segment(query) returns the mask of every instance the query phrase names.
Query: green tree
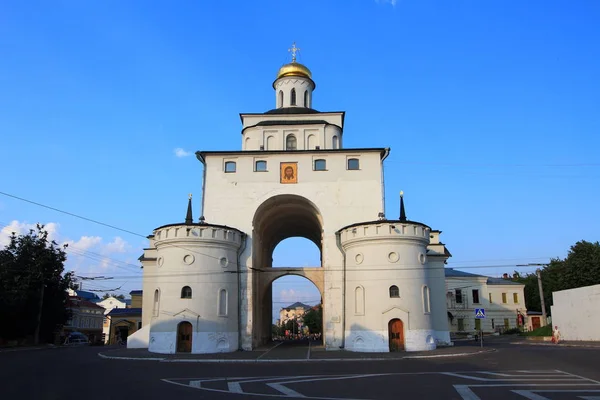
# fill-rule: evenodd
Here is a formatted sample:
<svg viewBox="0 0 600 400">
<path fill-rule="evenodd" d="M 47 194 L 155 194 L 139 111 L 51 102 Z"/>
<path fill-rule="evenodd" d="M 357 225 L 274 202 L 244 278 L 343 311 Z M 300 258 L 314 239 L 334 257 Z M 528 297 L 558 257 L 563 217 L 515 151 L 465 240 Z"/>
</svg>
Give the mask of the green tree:
<svg viewBox="0 0 600 400">
<path fill-rule="evenodd" d="M 600 242 L 594 242 L 580 241 L 571 247 L 569 253 L 565 259 L 556 258 L 551 260 L 549 264 L 541 269 L 541 276 L 543 287 L 546 312 L 550 314 L 550 307 L 552 304 L 552 292 L 557 291 L 593 285 L 600 284 Z M 525 284 L 525 300 L 527 309 L 535 311 L 541 311 L 541 305 L 537 277 L 535 273 L 525 275 L 521 276 L 516 272 L 513 280 Z"/>
<path fill-rule="evenodd" d="M 318 307 L 312 308 L 304 314 L 303 321 L 304 319 L 304 324 L 308 327 L 311 334 L 322 333 L 322 307 L 319 305 Z"/>
<path fill-rule="evenodd" d="M 113 297 L 120 300 L 125 300 L 125 296 L 123 294 L 119 294 L 119 295 L 112 293 L 108 293 L 108 292 L 104 294 L 102 298 L 103 300 L 109 298 L 109 297 Z"/>
<path fill-rule="evenodd" d="M 43 225 L 38 224 L 35 230 L 31 229 L 27 235 L 11 234 L 9 244 L 0 253 L 0 322 L 0 337 L 9 340 L 33 337 L 36 343 L 39 339 L 51 342 L 54 333 L 69 317 L 66 305 L 68 298 L 67 289 L 71 287 L 73 280 L 72 273 L 64 273 L 65 251 L 54 241 L 49 241 L 48 234 Z"/>
</svg>

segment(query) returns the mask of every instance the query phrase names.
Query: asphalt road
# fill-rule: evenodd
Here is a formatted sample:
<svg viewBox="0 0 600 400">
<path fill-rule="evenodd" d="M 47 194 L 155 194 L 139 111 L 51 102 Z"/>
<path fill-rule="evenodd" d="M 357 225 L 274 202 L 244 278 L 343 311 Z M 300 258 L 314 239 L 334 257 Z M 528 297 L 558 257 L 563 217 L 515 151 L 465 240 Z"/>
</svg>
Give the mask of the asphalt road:
<svg viewBox="0 0 600 400">
<path fill-rule="evenodd" d="M 7 352 L 0 352 L 0 399 L 60 399 L 79 398 L 105 400 L 121 398 L 234 399 L 282 398 L 357 399 L 502 399 L 565 400 L 569 399 L 600 400 L 600 348 L 582 348 L 528 345 L 512 345 L 502 341 L 485 345 L 497 348 L 496 352 L 466 357 L 377 361 L 311 362 L 290 363 L 272 362 L 239 364 L 108 360 L 98 357 L 97 353 L 106 349 L 94 347 L 63 348 Z M 281 351 L 304 352 L 298 345 L 279 345 Z"/>
</svg>

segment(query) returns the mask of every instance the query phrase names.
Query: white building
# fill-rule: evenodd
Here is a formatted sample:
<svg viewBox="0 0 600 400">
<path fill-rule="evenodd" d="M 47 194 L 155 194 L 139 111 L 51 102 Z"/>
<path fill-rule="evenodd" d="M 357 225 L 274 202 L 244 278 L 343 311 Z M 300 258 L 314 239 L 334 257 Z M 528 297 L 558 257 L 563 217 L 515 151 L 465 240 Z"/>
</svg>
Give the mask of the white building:
<svg viewBox="0 0 600 400">
<path fill-rule="evenodd" d="M 273 84 L 276 108 L 264 113 L 242 113 L 241 151 L 200 151 L 195 154 L 204 167 L 203 191 L 200 222 L 193 222 L 190 199 L 186 221 L 156 228 L 141 259 L 144 268 L 143 329 L 131 337 L 141 343 L 148 343 L 150 351 L 161 353 L 181 351 L 203 353 L 249 350 L 270 341 L 272 314 L 271 283 L 287 273 L 303 276 L 312 281 L 320 292 L 323 304 L 323 337 L 327 350 L 345 349 L 354 351 L 431 350 L 450 341 L 445 294 L 444 264 L 450 254 L 439 240 L 439 232 L 422 223 L 407 220 L 403 201 L 399 219 L 385 219 L 383 165 L 390 148 L 343 148 L 344 112 L 321 112 L 312 108 L 315 85 L 310 70 L 293 58 L 292 62 L 280 68 Z M 322 264 L 316 268 L 272 268 L 273 249 L 284 239 L 297 236 L 312 240 L 320 248 Z"/>
<path fill-rule="evenodd" d="M 585 341 L 600 341 L 600 284 L 572 289 L 552 292 L 553 302 L 551 309 L 553 327 L 558 326 L 562 340 Z"/>
<path fill-rule="evenodd" d="M 526 309 L 524 295 L 524 284 L 517 283 L 507 279 L 489 277 L 446 268 L 445 272 L 446 280 L 446 298 L 450 331 L 455 332 L 472 332 L 480 330 L 487 332 L 501 332 L 527 324 L 528 313 Z M 484 309 L 485 319 L 475 318 L 475 309 Z"/>
<path fill-rule="evenodd" d="M 105 309 L 104 314 L 103 327 L 102 331 L 104 339 L 104 343 L 109 343 L 110 331 L 111 321 L 111 317 L 107 315 L 114 309 L 122 309 L 127 308 L 127 304 L 125 300 L 121 300 L 113 296 L 111 296 L 95 303 L 99 305 Z"/>
</svg>

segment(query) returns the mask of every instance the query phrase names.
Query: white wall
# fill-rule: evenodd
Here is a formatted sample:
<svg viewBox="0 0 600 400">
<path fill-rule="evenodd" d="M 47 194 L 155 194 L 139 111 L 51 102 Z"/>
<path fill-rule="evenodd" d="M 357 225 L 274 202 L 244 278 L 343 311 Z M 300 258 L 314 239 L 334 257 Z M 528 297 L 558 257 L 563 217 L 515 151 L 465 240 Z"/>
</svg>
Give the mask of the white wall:
<svg viewBox="0 0 600 400">
<path fill-rule="evenodd" d="M 573 340 L 600 341 L 600 285 L 594 285 L 573 289 L 553 292 L 552 320 L 554 326 L 558 326 L 562 340 Z"/>
<path fill-rule="evenodd" d="M 306 198 L 315 205 L 322 218 L 323 241 L 322 258 L 325 271 L 324 283 L 327 288 L 324 298 L 324 324 L 326 348 L 338 348 L 343 344 L 342 320 L 343 314 L 342 287 L 343 277 L 339 267 L 343 264 L 342 254 L 337 246 L 336 231 L 355 222 L 375 220 L 383 208 L 381 178 L 381 151 L 375 149 L 366 151 L 291 153 L 230 154 L 237 157 L 237 173 L 224 173 L 223 166 L 228 154 L 207 154 L 206 159 L 206 172 L 204 204 L 204 214 L 206 221 L 235 227 L 249 234 L 251 244 L 254 227 L 253 219 L 259 206 L 269 199 L 279 195 L 291 194 Z M 250 338 L 253 320 L 245 310 L 254 308 L 252 274 L 245 274 L 243 286 L 246 291 L 242 307 L 242 327 L 243 337 Z M 298 162 L 298 184 L 280 184 L 280 162 Z M 242 256 L 242 265 L 252 267 L 253 257 L 252 252 L 253 246 L 249 244 Z M 325 158 L 327 162 L 327 171 L 313 171 L 314 158 Z M 360 170 L 346 170 L 347 157 L 360 158 Z M 268 172 L 254 172 L 254 160 L 267 160 Z M 251 348 L 251 343 L 242 343 L 245 349 Z"/>
</svg>

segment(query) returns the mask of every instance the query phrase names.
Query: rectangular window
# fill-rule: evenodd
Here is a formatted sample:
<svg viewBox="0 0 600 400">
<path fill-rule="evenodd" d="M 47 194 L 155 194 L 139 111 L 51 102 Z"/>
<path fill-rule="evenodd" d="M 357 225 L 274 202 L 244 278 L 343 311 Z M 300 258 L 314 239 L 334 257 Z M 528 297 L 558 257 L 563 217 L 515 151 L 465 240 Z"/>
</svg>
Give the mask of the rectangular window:
<svg viewBox="0 0 600 400">
<path fill-rule="evenodd" d="M 359 160 L 358 158 L 348 158 L 347 163 L 347 169 L 350 170 L 358 170 L 360 169 L 360 165 Z"/>
<path fill-rule="evenodd" d="M 504 321 L 504 325 L 505 329 L 509 329 L 510 327 L 509 319 L 507 318 L 505 318 Z"/>
<path fill-rule="evenodd" d="M 232 161 L 226 161 L 224 167 L 224 172 L 229 173 L 235 173 L 236 171 L 236 162 Z"/>
<path fill-rule="evenodd" d="M 326 169 L 326 160 L 322 159 L 316 159 L 318 160 L 314 160 L 314 170 L 317 171 L 325 171 Z"/>
<path fill-rule="evenodd" d="M 492 304 L 493 303 L 492 298 L 492 293 L 489 293 L 489 303 Z"/>
<path fill-rule="evenodd" d="M 258 172 L 266 172 L 267 170 L 267 162 L 263 160 L 260 160 L 255 162 L 255 171 Z"/>
<path fill-rule="evenodd" d="M 480 329 L 481 331 L 481 319 L 475 319 L 475 330 L 479 331 Z"/>
<path fill-rule="evenodd" d="M 479 290 L 477 289 L 473 289 L 472 291 L 473 299 L 473 303 L 478 304 L 480 303 L 479 298 Z"/>
<path fill-rule="evenodd" d="M 518 293 L 513 293 L 513 301 L 516 305 L 517 304 L 519 303 L 518 298 Z"/>
<path fill-rule="evenodd" d="M 460 318 L 457 320 L 458 331 L 463 332 L 465 330 L 464 327 L 464 319 Z"/>
<path fill-rule="evenodd" d="M 502 293 L 502 303 L 505 304 L 507 303 L 507 295 L 506 293 Z"/>
<path fill-rule="evenodd" d="M 462 294 L 462 290 L 460 289 L 455 289 L 455 293 L 456 303 L 458 304 L 462 304 L 463 302 Z"/>
</svg>

